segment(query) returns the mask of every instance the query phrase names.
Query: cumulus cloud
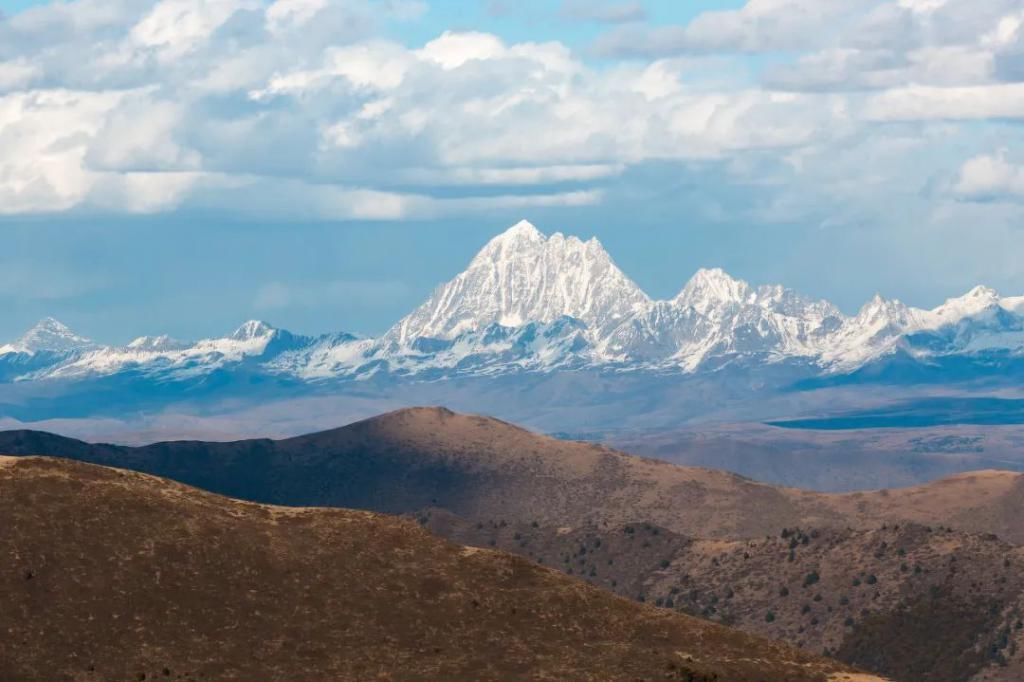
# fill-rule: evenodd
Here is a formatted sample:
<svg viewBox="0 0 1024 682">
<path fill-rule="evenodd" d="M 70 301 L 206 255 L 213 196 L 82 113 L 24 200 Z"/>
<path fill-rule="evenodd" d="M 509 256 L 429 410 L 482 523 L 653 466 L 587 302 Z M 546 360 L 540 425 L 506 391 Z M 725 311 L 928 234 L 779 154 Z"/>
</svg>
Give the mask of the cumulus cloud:
<svg viewBox="0 0 1024 682">
<path fill-rule="evenodd" d="M 863 14 L 862 4 L 844 0 L 749 0 L 741 9 L 712 11 L 700 14 L 688 24 L 668 26 L 630 26 L 615 30 L 603 36 L 596 45 L 600 52 L 610 56 L 662 56 L 681 53 L 736 52 L 761 52 L 809 49 L 830 44 L 830 36 L 821 30 Z"/>
<path fill-rule="evenodd" d="M 610 29 L 596 44 L 602 53 L 631 59 L 599 63 L 560 42 L 510 42 L 492 33 L 450 30 L 415 46 L 384 38 L 386 23 L 420 17 L 426 6 L 419 1 L 319 0 L 77 0 L 31 9 L 0 22 L 0 213 L 88 210 L 154 212 L 196 207 L 290 218 L 385 220 L 543 206 L 580 206 L 601 202 L 608 184 L 642 163 L 715 161 L 741 181 L 794 186 L 792 202 L 817 191 L 845 193 L 845 184 L 824 185 L 830 158 L 866 140 L 893 148 L 929 139 L 928 126 L 1020 118 L 1024 113 L 1024 83 L 1013 75 L 1022 49 L 1020 0 L 750 0 L 740 9 L 702 13 L 684 26 L 648 26 L 642 4 L 633 2 L 561 3 L 564 17 L 624 25 Z M 906 192 L 916 192 L 955 162 L 936 153 Z M 780 51 L 788 57 L 759 70 L 737 54 Z M 881 178 L 898 174 L 891 164 L 864 170 Z M 943 129 L 948 137 L 970 145 L 969 131 Z"/>
<path fill-rule="evenodd" d="M 1009 198 L 1017 200 L 1024 199 L 1024 166 L 1011 163 L 1007 158 L 1007 152 L 1003 150 L 995 154 L 985 154 L 974 157 L 965 162 L 961 168 L 954 189 L 956 194 L 967 199 L 986 200 Z"/>
</svg>

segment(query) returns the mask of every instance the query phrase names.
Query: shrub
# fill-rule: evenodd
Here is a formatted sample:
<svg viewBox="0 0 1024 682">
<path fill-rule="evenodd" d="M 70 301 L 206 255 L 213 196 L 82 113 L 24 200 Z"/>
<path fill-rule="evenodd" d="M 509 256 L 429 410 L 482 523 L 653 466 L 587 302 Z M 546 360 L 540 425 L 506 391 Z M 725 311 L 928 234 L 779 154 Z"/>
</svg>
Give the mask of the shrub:
<svg viewBox="0 0 1024 682">
<path fill-rule="evenodd" d="M 782 586 L 779 591 L 779 596 L 782 597 L 786 597 L 789 595 L 789 591 L 787 587 L 786 586 Z"/>
<path fill-rule="evenodd" d="M 670 561 L 666 559 L 662 559 L 659 565 L 663 569 L 667 569 L 670 565 Z"/>
<path fill-rule="evenodd" d="M 804 587 L 810 586 L 819 582 L 820 578 L 819 574 L 815 570 L 805 576 L 803 583 Z"/>
<path fill-rule="evenodd" d="M 775 619 L 775 615 L 772 611 L 768 611 L 765 616 L 765 621 L 769 623 L 773 623 Z"/>
<path fill-rule="evenodd" d="M 877 577 L 873 574 L 872 574 L 867 577 L 866 582 L 869 585 L 873 585 L 877 583 L 878 582 Z"/>
</svg>

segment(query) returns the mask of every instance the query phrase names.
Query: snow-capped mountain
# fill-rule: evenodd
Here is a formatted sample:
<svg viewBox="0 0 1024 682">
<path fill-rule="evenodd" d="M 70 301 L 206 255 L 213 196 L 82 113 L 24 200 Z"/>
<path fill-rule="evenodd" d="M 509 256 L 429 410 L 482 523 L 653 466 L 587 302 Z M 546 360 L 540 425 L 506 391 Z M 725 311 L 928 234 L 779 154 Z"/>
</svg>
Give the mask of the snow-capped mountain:
<svg viewBox="0 0 1024 682">
<path fill-rule="evenodd" d="M 47 318 L 15 342 L 0 347 L 0 381 L 81 380 L 124 375 L 162 383 L 201 380 L 216 373 L 241 372 L 299 382 L 359 381 L 375 377 L 434 379 L 469 376 L 592 369 L 619 372 L 693 373 L 731 367 L 791 363 L 811 375 L 844 374 L 897 355 L 925 365 L 948 355 L 991 362 L 992 358 L 1024 358 L 1024 296 L 1001 298 L 995 291 L 980 286 L 929 311 L 877 296 L 851 317 L 828 302 L 810 299 L 781 286 L 753 286 L 718 269 L 699 270 L 671 300 L 652 300 L 617 267 L 597 239 L 586 241 L 556 233 L 548 237 L 524 220 L 490 241 L 459 275 L 436 290 L 427 301 L 376 340 L 343 333 L 303 337 L 252 320 L 225 337 L 183 343 L 165 336 L 140 337 L 123 346 L 100 346 Z"/>
<path fill-rule="evenodd" d="M 166 336 L 139 337 L 125 346 L 98 346 L 92 343 L 72 346 L 59 362 L 24 375 L 20 379 L 81 379 L 100 376 L 106 376 L 129 371 L 150 376 L 179 379 L 205 375 L 215 370 L 253 358 L 274 356 L 281 352 L 308 345 L 308 340 L 259 321 L 248 321 L 227 337 L 201 340 L 193 343 L 177 341 Z M 62 325 L 55 323 L 71 338 L 79 338 Z M 0 350 L 0 364 L 6 359 Z M 51 327 L 55 321 L 46 321 Z"/>
<path fill-rule="evenodd" d="M 462 273 L 437 289 L 427 301 L 387 332 L 384 340 L 402 348 L 421 338 L 452 339 L 465 332 L 479 330 L 493 324 L 514 328 L 533 323 L 549 323 L 562 317 L 571 317 L 584 323 L 597 339 L 649 305 L 647 295 L 619 269 L 596 238 L 586 241 L 559 233 L 546 237 L 529 222 L 521 221 L 489 242 Z"/>
<path fill-rule="evenodd" d="M 77 334 L 56 319 L 48 317 L 41 320 L 18 339 L 11 343 L 0 346 L 0 355 L 15 354 L 34 355 L 40 353 L 50 353 L 59 354 L 88 349 L 96 345 L 93 341 Z"/>
</svg>

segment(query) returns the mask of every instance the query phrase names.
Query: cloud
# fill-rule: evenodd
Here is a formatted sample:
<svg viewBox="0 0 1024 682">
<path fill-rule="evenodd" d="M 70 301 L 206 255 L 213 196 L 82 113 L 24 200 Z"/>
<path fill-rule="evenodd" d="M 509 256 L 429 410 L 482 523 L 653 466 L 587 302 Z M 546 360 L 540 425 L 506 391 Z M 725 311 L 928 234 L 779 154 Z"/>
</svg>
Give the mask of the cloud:
<svg viewBox="0 0 1024 682">
<path fill-rule="evenodd" d="M 180 57 L 196 49 L 210 38 L 216 30 L 226 23 L 232 16 L 243 9 L 258 10 L 260 6 L 256 0 L 159 0 L 150 12 L 143 17 L 129 32 L 129 40 L 143 47 L 155 49 L 160 60 L 171 60 Z M 268 15 L 283 3 L 279 0 L 267 10 Z"/>
<path fill-rule="evenodd" d="M 821 30 L 864 13 L 864 4 L 845 0 L 750 0 L 741 9 L 711 11 L 700 14 L 686 25 L 629 26 L 611 31 L 600 38 L 596 46 L 598 51 L 606 56 L 653 57 L 690 53 L 733 52 L 761 52 L 811 49 L 829 44 L 834 37 Z"/>
<path fill-rule="evenodd" d="M 624 23 L 641 21 L 647 18 L 647 13 L 642 3 L 636 0 L 625 2 L 614 2 L 595 0 L 563 0 L 560 13 L 564 18 L 580 21 L 588 21 L 604 23 Z"/>
<path fill-rule="evenodd" d="M 865 113 L 866 119 L 880 121 L 914 121 L 944 119 L 967 120 L 1000 119 L 1024 119 L 1024 83 L 1012 83 L 978 86 L 941 88 L 925 86 L 909 86 L 891 89 L 871 97 L 866 104 Z"/>
<path fill-rule="evenodd" d="M 965 162 L 960 170 L 958 178 L 953 188 L 955 194 L 966 199 L 977 200 L 996 200 L 1003 199 L 1020 200 L 1024 199 L 1024 166 L 1014 164 L 1007 160 L 1006 149 L 993 154 L 985 154 L 974 157 Z"/>
<path fill-rule="evenodd" d="M 27 86 L 32 80 L 40 75 L 41 71 L 39 67 L 22 57 L 20 58 L 0 62 L 0 92 L 12 90 Z"/>
<path fill-rule="evenodd" d="M 707 12 L 679 26 L 649 25 L 639 2 L 561 3 L 560 12 L 579 20 L 620 23 L 598 39 L 600 52 L 630 58 L 598 62 L 560 42 L 511 42 L 489 32 L 447 30 L 421 44 L 409 45 L 384 37 L 391 22 L 413 20 L 426 10 L 422 2 L 353 0 L 78 0 L 28 10 L 0 21 L 0 207 L 7 214 L 86 211 L 151 213 L 193 208 L 303 220 L 392 220 L 517 210 L 522 207 L 578 207 L 600 203 L 611 185 L 644 164 L 717 163 L 737 185 L 773 186 L 777 195 L 763 215 L 791 215 L 830 196 L 865 200 L 855 187 L 898 187 L 908 202 L 937 178 L 955 175 L 964 150 L 981 144 L 976 127 L 1020 118 L 1024 109 L 1024 75 L 1019 74 L 1024 18 L 1017 0 L 751 0 L 739 9 Z M 845 178 L 833 177 L 831 161 L 851 153 L 862 153 Z M 913 146 L 914 159 L 877 160 Z M 776 53 L 752 63 L 745 53 Z M 1011 127 L 1006 144 L 1013 145 L 1021 134 Z"/>
</svg>

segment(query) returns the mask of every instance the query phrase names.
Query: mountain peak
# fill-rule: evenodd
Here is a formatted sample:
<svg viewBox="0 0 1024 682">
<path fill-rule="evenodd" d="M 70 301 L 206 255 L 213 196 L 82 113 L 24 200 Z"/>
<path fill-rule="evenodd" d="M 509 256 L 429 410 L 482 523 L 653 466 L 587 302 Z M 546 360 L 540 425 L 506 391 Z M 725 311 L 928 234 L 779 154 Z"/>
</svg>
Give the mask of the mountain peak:
<svg viewBox="0 0 1024 682">
<path fill-rule="evenodd" d="M 594 330 L 605 330 L 619 323 L 648 303 L 648 297 L 616 265 L 597 240 L 585 241 L 558 233 L 546 237 L 528 221 L 521 221 L 490 241 L 473 259 L 466 270 L 436 290 L 430 299 L 389 331 L 385 338 L 401 345 L 417 338 L 451 339 L 467 331 L 481 329 L 494 322 L 507 327 L 517 327 L 531 322 L 548 323 L 562 317 L 579 319 Z"/>
<path fill-rule="evenodd" d="M 537 227 L 527 220 L 523 219 L 518 222 L 506 230 L 495 238 L 497 240 L 509 240 L 524 239 L 536 241 L 545 239 L 544 235 L 539 231 Z"/>
<path fill-rule="evenodd" d="M 257 320 L 249 320 L 232 333 L 231 339 L 237 341 L 248 341 L 263 338 L 277 331 L 275 328 L 265 322 Z"/>
<path fill-rule="evenodd" d="M 886 298 L 877 292 L 858 312 L 857 316 L 852 320 L 852 324 L 859 325 L 878 323 L 893 323 L 898 325 L 902 328 L 909 324 L 910 309 L 899 300 Z"/>
<path fill-rule="evenodd" d="M 928 312 L 928 316 L 932 325 L 939 326 L 946 324 L 958 322 L 964 318 L 975 315 L 999 305 L 1000 299 L 998 292 L 991 288 L 983 286 L 976 286 L 962 296 L 949 299 L 939 306 Z"/>
<path fill-rule="evenodd" d="M 77 334 L 64 324 L 52 317 L 45 317 L 38 322 L 21 337 L 10 346 L 18 352 L 33 353 L 42 351 L 59 352 L 67 352 L 91 347 L 95 345 L 90 339 Z"/>
<path fill-rule="evenodd" d="M 734 278 L 720 268 L 701 268 L 694 274 L 674 300 L 678 304 L 685 306 L 692 307 L 703 314 L 711 308 L 724 304 L 745 302 L 752 296 L 752 290 L 748 283 Z"/>
<path fill-rule="evenodd" d="M 187 348 L 190 345 L 166 335 L 160 335 L 158 336 L 144 336 L 136 338 L 127 345 L 128 349 L 137 351 L 154 352 L 180 350 Z"/>
<path fill-rule="evenodd" d="M 999 294 L 995 289 L 982 285 L 978 285 L 971 289 L 963 298 L 974 299 L 974 300 L 983 299 L 993 300 L 999 298 Z"/>
</svg>

